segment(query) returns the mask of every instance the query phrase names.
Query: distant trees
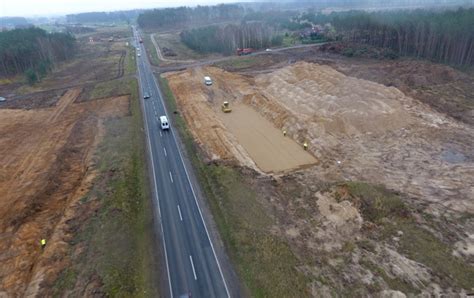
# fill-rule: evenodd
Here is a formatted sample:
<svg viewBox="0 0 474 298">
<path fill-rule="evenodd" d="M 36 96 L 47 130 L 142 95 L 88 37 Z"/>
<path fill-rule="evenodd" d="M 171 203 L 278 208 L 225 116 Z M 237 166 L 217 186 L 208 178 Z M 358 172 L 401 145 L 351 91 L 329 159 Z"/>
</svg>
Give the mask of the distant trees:
<svg viewBox="0 0 474 298">
<path fill-rule="evenodd" d="M 400 56 L 410 56 L 421 57 L 447 63 L 462 65 L 474 65 L 474 9 L 460 9 L 453 11 L 449 10 L 441 11 L 420 10 L 408 11 L 404 10 L 379 12 L 370 13 L 359 11 L 336 13 L 329 15 L 308 14 L 301 16 L 310 22 L 331 22 L 342 35 L 344 39 L 353 42 L 363 43 L 378 47 L 391 49 Z"/>
<path fill-rule="evenodd" d="M 127 11 L 103 12 L 91 12 L 75 14 L 66 15 L 66 19 L 68 23 L 98 23 L 121 22 L 128 22 L 133 19 L 137 18 L 137 17 L 142 10 L 131 10 Z"/>
<path fill-rule="evenodd" d="M 16 29 L 8 31 L 0 32 L 0 76 L 8 76 L 26 72 L 27 79 L 32 82 L 37 80 L 47 74 L 53 67 L 55 63 L 66 60 L 73 56 L 75 51 L 75 39 L 71 35 L 62 33 L 53 33 L 49 34 L 45 31 L 41 29 L 32 27 L 27 29 Z"/>
<path fill-rule="evenodd" d="M 185 7 L 157 9 L 145 12 L 139 15 L 137 21 L 140 27 L 145 28 L 172 27 L 177 25 L 194 24 L 204 24 L 212 22 L 224 21 L 241 20 L 245 12 L 241 6 L 233 4 L 221 4 L 214 6 L 198 6 L 193 8 Z"/>
<path fill-rule="evenodd" d="M 0 28 L 4 27 L 5 28 L 25 27 L 27 27 L 31 25 L 24 17 L 0 17 Z"/>
<path fill-rule="evenodd" d="M 253 48 L 258 49 L 282 44 L 283 37 L 277 35 L 273 27 L 267 25 L 261 22 L 252 22 L 246 23 L 244 22 L 239 25 L 230 24 L 222 27 L 216 26 L 210 26 L 194 29 L 182 31 L 180 35 L 182 41 L 190 48 L 200 52 L 215 52 L 227 54 L 235 52 L 237 48 Z"/>
</svg>

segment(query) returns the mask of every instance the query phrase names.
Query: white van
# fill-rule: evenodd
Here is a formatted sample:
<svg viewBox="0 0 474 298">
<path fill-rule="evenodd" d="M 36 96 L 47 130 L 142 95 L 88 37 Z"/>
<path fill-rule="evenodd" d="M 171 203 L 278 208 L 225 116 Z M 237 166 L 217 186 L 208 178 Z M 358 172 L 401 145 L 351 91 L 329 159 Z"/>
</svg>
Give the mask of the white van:
<svg viewBox="0 0 474 298">
<path fill-rule="evenodd" d="M 204 79 L 205 85 L 212 85 L 212 81 L 210 77 L 209 76 L 205 76 Z"/>
<path fill-rule="evenodd" d="M 160 116 L 161 129 L 164 130 L 168 130 L 169 128 L 169 124 L 168 120 L 166 116 Z"/>
</svg>

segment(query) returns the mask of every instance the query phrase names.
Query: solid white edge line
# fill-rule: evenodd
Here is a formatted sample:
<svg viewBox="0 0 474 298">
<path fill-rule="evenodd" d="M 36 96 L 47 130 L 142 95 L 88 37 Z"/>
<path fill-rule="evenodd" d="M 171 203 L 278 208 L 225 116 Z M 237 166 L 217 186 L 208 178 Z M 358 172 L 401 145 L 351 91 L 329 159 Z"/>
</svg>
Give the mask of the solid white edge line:
<svg viewBox="0 0 474 298">
<path fill-rule="evenodd" d="M 166 155 L 167 157 L 167 153 L 166 148 L 163 147 L 165 157 Z"/>
<path fill-rule="evenodd" d="M 205 228 L 206 234 L 210 243 L 212 250 L 218 266 L 219 272 L 223 281 L 226 292 L 228 297 L 231 297 L 225 280 L 219 260 L 216 255 L 214 246 L 209 235 L 208 229 L 202 214 L 202 212 L 195 194 L 194 188 L 190 180 L 189 175 L 187 170 L 181 153 L 179 149 L 180 148 L 177 141 L 175 136 L 173 130 L 171 130 L 171 135 L 172 135 L 176 145 L 178 148 L 178 153 L 180 157 L 181 162 L 185 171 L 187 179 L 192 191 L 195 202 L 198 208 L 199 213 L 202 221 Z M 165 114 L 170 122 L 170 118 L 168 114 L 166 106 L 163 100 L 163 97 L 160 89 L 157 84 L 155 77 L 152 70 L 153 81 L 160 97 L 162 102 Z"/>
<path fill-rule="evenodd" d="M 169 171 L 169 175 L 172 183 L 174 183 L 173 180 L 172 176 L 171 171 Z"/>
<path fill-rule="evenodd" d="M 179 204 L 178 203 L 177 207 L 179 215 L 181 221 L 183 221 L 183 219 Z"/>
<path fill-rule="evenodd" d="M 197 281 L 197 277 L 194 265 L 193 260 L 191 255 L 189 255 L 191 265 L 195 281 L 196 279 Z"/>
<path fill-rule="evenodd" d="M 173 293 L 172 288 L 170 274 L 168 259 L 166 246 L 166 242 L 164 234 L 162 219 L 158 193 L 157 186 L 153 155 L 151 145 L 148 128 L 148 123 L 146 115 L 146 111 L 144 109 L 144 103 L 143 101 L 142 110 L 143 110 L 146 126 L 146 133 L 148 141 L 148 146 L 150 154 L 152 165 L 153 178 L 154 182 L 155 190 L 155 194 L 157 202 L 159 215 L 160 217 L 160 224 L 163 241 L 163 245 L 165 253 L 165 259 L 167 271 L 168 281 L 169 285 L 169 289 L 171 297 L 173 297 Z M 140 74 L 140 68 L 137 60 L 137 62 L 138 76 L 140 84 L 142 86 L 142 82 Z"/>
</svg>

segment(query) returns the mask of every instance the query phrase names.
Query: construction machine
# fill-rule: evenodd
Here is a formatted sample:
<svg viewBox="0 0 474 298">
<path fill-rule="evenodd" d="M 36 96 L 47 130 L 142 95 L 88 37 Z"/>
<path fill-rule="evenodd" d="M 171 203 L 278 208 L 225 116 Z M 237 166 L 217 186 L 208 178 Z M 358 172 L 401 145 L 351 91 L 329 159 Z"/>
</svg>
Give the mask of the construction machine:
<svg viewBox="0 0 474 298">
<path fill-rule="evenodd" d="M 230 113 L 232 110 L 229 105 L 229 102 L 228 101 L 224 101 L 221 107 L 222 111 L 225 113 Z"/>
</svg>

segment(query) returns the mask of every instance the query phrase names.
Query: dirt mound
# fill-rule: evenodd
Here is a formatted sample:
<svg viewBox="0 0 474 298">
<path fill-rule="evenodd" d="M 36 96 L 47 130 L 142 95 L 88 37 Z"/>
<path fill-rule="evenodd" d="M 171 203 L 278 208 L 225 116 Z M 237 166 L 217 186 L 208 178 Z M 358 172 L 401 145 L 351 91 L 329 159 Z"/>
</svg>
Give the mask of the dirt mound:
<svg viewBox="0 0 474 298">
<path fill-rule="evenodd" d="M 64 254 L 73 232 L 69 220 L 81 216 L 94 209 L 94 206 L 85 205 L 79 208 L 77 203 L 87 190 L 95 174 L 89 170 L 92 152 L 102 134 L 102 121 L 107 117 L 123 115 L 128 112 L 128 96 L 78 104 L 74 102 L 81 90 L 73 89 L 65 93 L 54 107 L 34 110 L 4 109 L 0 110 L 0 190 L 2 197 L 0 204 L 0 253 L 0 297 L 2 292 L 8 295 L 38 295 L 41 284 L 52 280 L 67 264 Z M 44 237 L 48 241 L 45 250 L 41 249 L 39 241 Z"/>
<path fill-rule="evenodd" d="M 346 76 L 328 66 L 300 62 L 276 71 L 268 75 L 261 75 L 256 77 L 256 84 L 261 87 L 261 93 L 267 98 L 276 99 L 293 114 L 302 117 L 302 121 L 311 121 L 314 125 L 318 125 L 319 134 L 333 134 L 356 135 L 367 133 L 380 133 L 409 125 L 410 120 L 404 112 L 401 100 L 405 96 L 395 88 L 384 88 L 379 84 Z"/>
<path fill-rule="evenodd" d="M 336 181 L 343 180 L 360 180 L 383 184 L 390 188 L 402 191 L 436 206 L 474 212 L 474 204 L 470 198 L 474 197 L 472 178 L 474 174 L 474 155 L 472 151 L 474 135 L 472 127 L 456 121 L 411 98 L 396 88 L 365 80 L 347 76 L 329 66 L 299 62 L 272 72 L 253 75 L 240 75 L 212 67 L 191 70 L 167 75 L 175 95 L 193 134 L 211 158 L 236 158 L 242 165 L 252 166 L 253 160 L 242 145 L 216 115 L 223 100 L 228 100 L 233 106 L 243 103 L 250 105 L 278 129 L 286 131 L 288 136 L 298 143 L 308 142 L 310 151 L 321 163 L 314 169 L 322 180 Z M 214 82 L 213 87 L 206 87 L 202 82 L 203 75 L 210 75 Z"/>
</svg>

